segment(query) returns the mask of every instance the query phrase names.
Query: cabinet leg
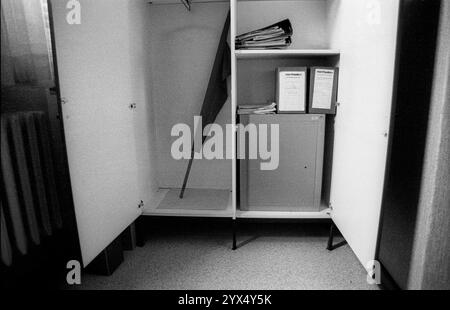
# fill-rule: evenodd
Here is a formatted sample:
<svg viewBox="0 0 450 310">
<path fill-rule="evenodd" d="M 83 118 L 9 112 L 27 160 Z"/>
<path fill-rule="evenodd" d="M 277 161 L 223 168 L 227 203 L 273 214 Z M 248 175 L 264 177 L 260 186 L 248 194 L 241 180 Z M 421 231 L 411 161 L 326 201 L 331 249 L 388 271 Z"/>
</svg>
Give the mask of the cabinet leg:
<svg viewBox="0 0 450 310">
<path fill-rule="evenodd" d="M 146 242 L 146 234 L 143 216 L 141 216 L 136 220 L 135 224 L 136 236 L 136 246 L 140 247 L 144 247 Z"/>
<path fill-rule="evenodd" d="M 329 236 L 328 240 L 327 249 L 328 251 L 332 251 L 348 243 L 344 240 L 336 244 L 334 244 L 334 236 L 336 228 L 334 222 L 331 222 Z"/>
<path fill-rule="evenodd" d="M 232 249 L 233 251 L 237 249 L 237 242 L 236 237 L 237 223 L 236 219 L 233 219 L 232 226 Z"/>
<path fill-rule="evenodd" d="M 136 242 L 137 244 L 136 237 L 136 225 L 137 224 L 133 223 L 123 232 L 121 237 L 122 237 L 123 250 L 126 251 L 133 251 L 136 247 Z"/>
<path fill-rule="evenodd" d="M 327 250 L 332 251 L 333 249 L 334 230 L 334 223 L 332 220 L 330 227 L 328 242 L 327 246 Z"/>
<path fill-rule="evenodd" d="M 124 260 L 124 255 L 123 250 L 122 239 L 120 235 L 98 255 L 87 267 L 86 270 L 89 273 L 97 275 L 110 276 L 114 273 L 117 268 L 121 265 Z"/>
</svg>

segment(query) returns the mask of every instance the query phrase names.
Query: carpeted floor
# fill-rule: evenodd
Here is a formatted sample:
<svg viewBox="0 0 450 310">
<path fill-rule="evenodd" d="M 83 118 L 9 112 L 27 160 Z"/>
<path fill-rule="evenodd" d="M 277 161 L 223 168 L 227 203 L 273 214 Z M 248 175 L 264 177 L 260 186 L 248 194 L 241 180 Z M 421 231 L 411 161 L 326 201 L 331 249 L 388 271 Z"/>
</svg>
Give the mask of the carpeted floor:
<svg viewBox="0 0 450 310">
<path fill-rule="evenodd" d="M 379 289 L 367 284 L 365 270 L 347 244 L 330 252 L 326 250 L 326 245 L 329 225 L 318 223 L 239 223 L 238 243 L 240 247 L 237 251 L 231 251 L 231 233 L 229 221 L 211 220 L 193 220 L 149 219 L 145 226 L 149 228 L 145 247 L 125 253 L 125 261 L 112 276 L 107 277 L 84 274 L 82 278 L 82 285 L 77 289 L 160 289 L 164 290 L 231 289 L 330 289 L 334 290 L 347 289 Z"/>
</svg>

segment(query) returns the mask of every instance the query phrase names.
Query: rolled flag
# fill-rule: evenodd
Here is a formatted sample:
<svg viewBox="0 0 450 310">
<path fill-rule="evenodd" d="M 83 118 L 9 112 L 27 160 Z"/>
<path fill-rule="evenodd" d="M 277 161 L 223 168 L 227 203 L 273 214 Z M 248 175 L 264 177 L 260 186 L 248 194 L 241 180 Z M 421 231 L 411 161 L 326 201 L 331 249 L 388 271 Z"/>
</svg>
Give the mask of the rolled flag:
<svg viewBox="0 0 450 310">
<path fill-rule="evenodd" d="M 228 98 L 227 78 L 231 75 L 231 55 L 230 48 L 227 41 L 230 25 L 230 14 L 229 12 L 223 29 L 210 78 L 200 115 L 202 119 L 202 133 L 205 127 L 215 122 L 218 115 Z M 180 194 L 180 198 L 183 198 L 192 166 L 195 152 L 195 145 L 193 142 L 191 156 L 185 176 Z M 202 137 L 202 143 L 206 140 L 205 136 Z"/>
</svg>

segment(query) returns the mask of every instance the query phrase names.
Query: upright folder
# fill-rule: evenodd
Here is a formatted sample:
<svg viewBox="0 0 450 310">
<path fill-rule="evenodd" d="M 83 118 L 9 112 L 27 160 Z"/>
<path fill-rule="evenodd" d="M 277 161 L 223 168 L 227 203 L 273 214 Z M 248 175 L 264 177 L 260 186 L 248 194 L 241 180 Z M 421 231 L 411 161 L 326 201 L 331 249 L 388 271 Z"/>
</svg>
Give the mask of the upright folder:
<svg viewBox="0 0 450 310">
<path fill-rule="evenodd" d="M 336 114 L 337 97 L 338 87 L 338 77 L 339 69 L 334 67 L 311 67 L 310 70 L 309 111 L 310 114 Z"/>
<path fill-rule="evenodd" d="M 307 67 L 281 67 L 276 70 L 277 79 L 276 90 L 278 113 L 292 113 L 305 114 L 307 109 Z"/>
</svg>

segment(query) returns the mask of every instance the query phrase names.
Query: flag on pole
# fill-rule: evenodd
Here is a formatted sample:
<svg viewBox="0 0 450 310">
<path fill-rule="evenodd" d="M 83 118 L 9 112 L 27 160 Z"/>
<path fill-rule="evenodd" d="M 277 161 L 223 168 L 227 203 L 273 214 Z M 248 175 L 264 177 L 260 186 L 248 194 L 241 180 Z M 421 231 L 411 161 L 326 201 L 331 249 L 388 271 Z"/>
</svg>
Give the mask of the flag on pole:
<svg viewBox="0 0 450 310">
<path fill-rule="evenodd" d="M 229 12 L 223 29 L 210 78 L 200 115 L 202 119 L 202 134 L 205 127 L 215 122 L 217 116 L 223 107 L 228 98 L 227 78 L 231 75 L 231 55 L 230 48 L 227 42 L 230 24 L 230 14 Z M 180 195 L 181 200 L 182 199 L 185 191 L 194 159 L 195 149 L 195 142 L 192 146 L 191 156 L 185 176 Z M 206 141 L 206 136 L 202 136 L 202 142 Z"/>
</svg>

